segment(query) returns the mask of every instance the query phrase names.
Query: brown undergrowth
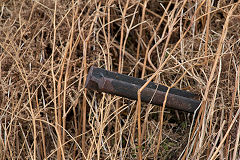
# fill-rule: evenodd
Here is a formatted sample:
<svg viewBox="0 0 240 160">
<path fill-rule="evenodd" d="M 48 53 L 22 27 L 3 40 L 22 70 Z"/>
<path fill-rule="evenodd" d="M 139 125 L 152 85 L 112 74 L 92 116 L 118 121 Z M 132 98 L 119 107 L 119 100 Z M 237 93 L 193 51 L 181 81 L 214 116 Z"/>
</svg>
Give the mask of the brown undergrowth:
<svg viewBox="0 0 240 160">
<path fill-rule="evenodd" d="M 74 0 L 70 1 L 62 0 L 51 1 L 45 0 L 21 0 L 0 1 L 0 159 L 142 159 L 240 159 L 239 147 L 240 125 L 239 121 L 240 95 L 239 87 L 240 61 L 239 45 L 240 37 L 240 9 L 239 2 L 231 0 L 215 1 L 200 0 L 194 1 L 148 0 L 142 1 L 132 0 L 116 1 L 112 0 L 100 1 L 95 0 L 87 1 Z M 129 75 L 196 93 L 202 102 L 197 112 L 193 114 L 168 109 L 164 107 L 142 103 L 107 94 L 90 91 L 84 88 L 88 68 L 92 65 Z"/>
</svg>

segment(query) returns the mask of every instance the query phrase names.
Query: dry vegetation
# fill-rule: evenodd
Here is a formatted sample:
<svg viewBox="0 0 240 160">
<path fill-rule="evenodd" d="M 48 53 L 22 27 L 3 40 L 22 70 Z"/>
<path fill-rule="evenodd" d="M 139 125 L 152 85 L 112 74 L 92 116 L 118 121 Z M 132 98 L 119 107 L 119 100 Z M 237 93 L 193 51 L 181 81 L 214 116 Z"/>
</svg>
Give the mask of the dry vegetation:
<svg viewBox="0 0 240 160">
<path fill-rule="evenodd" d="M 240 67 L 240 6 L 237 1 L 229 0 L 198 0 L 194 1 L 186 0 L 153 0 L 149 1 L 131 0 L 116 1 L 110 0 L 101 1 L 95 0 L 84 1 L 78 0 L 20 0 L 5 0 L 0 2 L 0 159 L 136 159 L 141 157 L 147 159 L 236 159 L 240 157 L 239 149 L 240 123 L 239 119 L 240 97 L 239 83 Z M 154 81 L 165 85 L 191 91 L 199 95 L 202 102 L 198 112 L 194 114 L 186 113 L 148 104 L 142 104 L 115 96 L 86 90 L 84 86 L 88 68 L 93 65 L 125 74 Z"/>
</svg>

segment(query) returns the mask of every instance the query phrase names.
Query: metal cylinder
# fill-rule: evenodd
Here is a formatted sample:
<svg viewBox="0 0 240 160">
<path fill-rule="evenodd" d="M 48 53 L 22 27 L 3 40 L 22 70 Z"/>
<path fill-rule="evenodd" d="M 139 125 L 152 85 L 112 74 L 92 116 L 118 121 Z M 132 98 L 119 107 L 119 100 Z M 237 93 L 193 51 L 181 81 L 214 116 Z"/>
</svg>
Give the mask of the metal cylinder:
<svg viewBox="0 0 240 160">
<path fill-rule="evenodd" d="M 99 68 L 92 66 L 89 71 L 86 82 L 86 88 L 100 92 L 110 93 L 111 94 L 127 98 L 134 100 L 137 100 L 137 93 L 140 88 L 146 83 L 146 80 L 139 79 L 134 77 L 132 77 L 114 72 L 111 72 L 104 69 Z M 194 112 L 200 104 L 200 101 L 193 99 L 196 95 L 190 92 L 172 88 L 169 92 L 167 96 L 166 107 L 170 108 L 184 111 L 189 112 Z M 163 104 L 168 87 L 150 82 L 145 89 L 141 92 L 141 101 L 152 104 L 157 105 L 163 105 Z"/>
</svg>

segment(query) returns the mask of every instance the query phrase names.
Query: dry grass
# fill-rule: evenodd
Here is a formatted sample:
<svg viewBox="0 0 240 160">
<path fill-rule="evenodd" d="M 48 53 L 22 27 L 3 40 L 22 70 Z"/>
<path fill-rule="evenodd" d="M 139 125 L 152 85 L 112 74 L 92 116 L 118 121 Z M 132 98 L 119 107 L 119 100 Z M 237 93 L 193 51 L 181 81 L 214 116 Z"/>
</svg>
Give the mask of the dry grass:
<svg viewBox="0 0 240 160">
<path fill-rule="evenodd" d="M 215 1 L 198 0 L 194 2 L 186 0 L 181 1 L 165 0 L 139 1 L 135 0 L 113 1 L 82 1 L 74 0 L 70 1 L 26 0 L 20 0 L 0 1 L 0 159 L 151 159 L 240 159 L 239 149 L 240 125 L 239 119 L 240 107 L 240 49 L 239 45 L 240 37 L 240 7 L 239 2 L 231 0 Z M 125 74 L 145 79 L 169 86 L 191 91 L 197 94 L 202 101 L 199 111 L 194 114 L 190 114 L 161 107 L 134 101 L 107 94 L 89 91 L 84 88 L 88 68 L 93 65 Z M 144 87 L 139 90 L 139 95 Z"/>
</svg>

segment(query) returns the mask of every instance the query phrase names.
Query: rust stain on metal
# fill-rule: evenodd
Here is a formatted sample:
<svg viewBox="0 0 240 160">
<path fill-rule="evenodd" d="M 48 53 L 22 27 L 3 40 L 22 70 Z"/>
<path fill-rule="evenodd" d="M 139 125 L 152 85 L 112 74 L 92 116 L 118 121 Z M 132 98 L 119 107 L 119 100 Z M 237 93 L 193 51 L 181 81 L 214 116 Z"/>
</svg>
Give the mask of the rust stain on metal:
<svg viewBox="0 0 240 160">
<path fill-rule="evenodd" d="M 111 72 L 104 69 L 99 68 L 92 66 L 89 71 L 86 82 L 86 88 L 100 92 L 103 92 L 123 97 L 135 100 L 137 100 L 137 92 L 146 82 L 146 80 L 139 79 L 134 77 L 132 77 L 114 72 Z M 190 92 L 172 88 L 169 92 L 167 99 L 166 107 L 184 111 L 189 112 L 193 112 L 197 109 L 200 104 L 200 101 L 193 99 L 196 95 Z M 150 82 L 150 84 L 142 91 L 141 96 L 141 100 L 144 102 L 153 104 L 158 105 L 162 105 L 165 98 L 166 92 L 168 88 L 164 86 Z"/>
</svg>

